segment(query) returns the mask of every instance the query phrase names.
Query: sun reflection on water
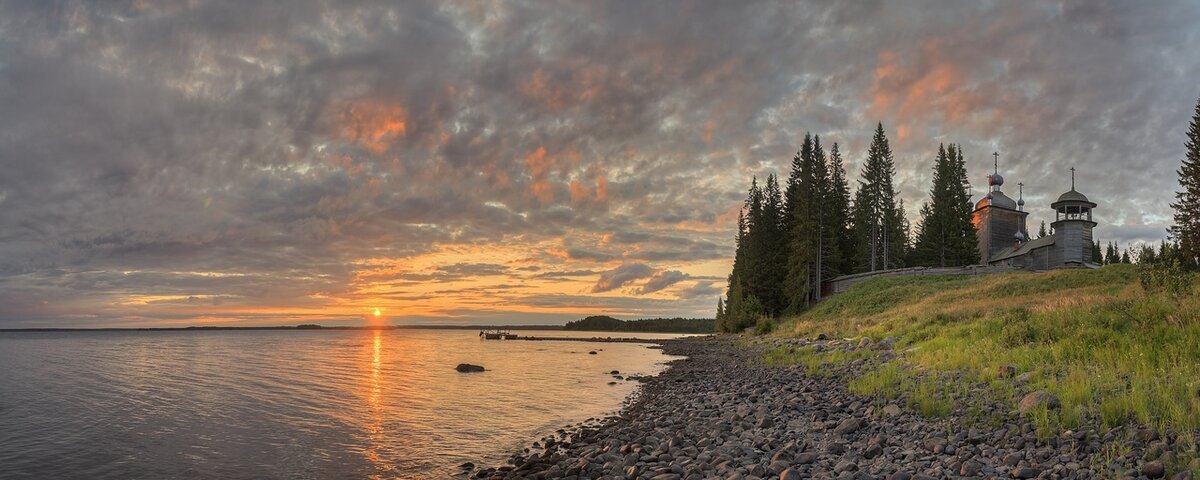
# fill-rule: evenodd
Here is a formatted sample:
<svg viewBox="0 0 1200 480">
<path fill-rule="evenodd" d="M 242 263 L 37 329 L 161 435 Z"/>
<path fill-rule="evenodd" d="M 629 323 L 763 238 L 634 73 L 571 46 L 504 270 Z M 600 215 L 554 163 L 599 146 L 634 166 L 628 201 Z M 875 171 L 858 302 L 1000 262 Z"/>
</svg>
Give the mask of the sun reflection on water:
<svg viewBox="0 0 1200 480">
<path fill-rule="evenodd" d="M 383 427 L 383 409 L 382 400 L 383 388 L 381 378 L 381 357 L 383 342 L 383 332 L 376 329 L 373 333 L 373 344 L 370 368 L 370 391 L 367 397 L 367 402 L 371 421 L 366 427 L 369 445 L 365 452 L 366 459 L 381 470 L 387 469 L 381 452 L 385 447 L 385 435 Z M 372 475 L 371 478 L 381 478 L 377 475 Z"/>
</svg>

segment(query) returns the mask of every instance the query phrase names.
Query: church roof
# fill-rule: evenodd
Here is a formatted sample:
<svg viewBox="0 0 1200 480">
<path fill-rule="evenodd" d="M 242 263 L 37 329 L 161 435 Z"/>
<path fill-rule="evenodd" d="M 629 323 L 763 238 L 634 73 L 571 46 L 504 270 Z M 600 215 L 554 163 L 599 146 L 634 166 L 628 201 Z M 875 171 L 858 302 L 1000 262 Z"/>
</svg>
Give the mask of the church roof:
<svg viewBox="0 0 1200 480">
<path fill-rule="evenodd" d="M 1055 235 L 1047 235 L 1024 243 L 1021 247 L 1015 250 L 1009 250 L 1001 252 L 990 258 L 989 261 L 997 261 L 1020 256 L 1027 254 L 1034 249 L 1055 244 Z"/>
<path fill-rule="evenodd" d="M 998 190 L 989 192 L 976 204 L 976 209 L 982 208 L 989 205 L 1013 210 L 1017 210 L 1017 203 L 1009 197 L 1005 196 L 1001 191 Z"/>
<path fill-rule="evenodd" d="M 1064 193 L 1058 198 L 1057 202 L 1073 201 L 1086 202 L 1091 203 L 1085 195 L 1073 189 L 1069 191 Z"/>
</svg>

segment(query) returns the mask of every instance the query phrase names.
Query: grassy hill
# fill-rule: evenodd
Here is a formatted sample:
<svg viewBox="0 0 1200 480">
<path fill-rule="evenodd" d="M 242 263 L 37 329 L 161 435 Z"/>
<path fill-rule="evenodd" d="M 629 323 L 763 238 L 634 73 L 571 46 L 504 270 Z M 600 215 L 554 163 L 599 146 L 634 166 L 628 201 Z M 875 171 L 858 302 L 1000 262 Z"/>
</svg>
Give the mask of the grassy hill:
<svg viewBox="0 0 1200 480">
<path fill-rule="evenodd" d="M 859 284 L 844 293 L 829 298 L 805 314 L 785 320 L 775 334 L 808 336 L 823 333 L 845 337 L 896 338 L 898 359 L 877 364 L 872 373 L 851 381 L 851 390 L 868 397 L 895 398 L 903 392 L 927 400 L 916 407 L 928 414 L 945 412 L 961 399 L 964 383 L 986 383 L 994 394 L 1011 399 L 1013 406 L 1027 392 L 1042 389 L 1060 397 L 1062 409 L 1037 409 L 1030 414 L 1041 432 L 1050 435 L 1085 424 L 1099 424 L 1105 427 L 1136 423 L 1179 432 L 1200 431 L 1200 299 L 1192 286 L 1182 292 L 1148 291 L 1140 284 L 1138 268 L 1130 265 L 1114 265 L 1095 270 L 1066 270 L 1043 273 L 1018 272 L 974 277 L 922 277 L 877 279 Z M 1001 365 L 1016 365 L 1016 373 L 1028 373 L 1027 378 L 1009 379 L 999 373 Z"/>
</svg>

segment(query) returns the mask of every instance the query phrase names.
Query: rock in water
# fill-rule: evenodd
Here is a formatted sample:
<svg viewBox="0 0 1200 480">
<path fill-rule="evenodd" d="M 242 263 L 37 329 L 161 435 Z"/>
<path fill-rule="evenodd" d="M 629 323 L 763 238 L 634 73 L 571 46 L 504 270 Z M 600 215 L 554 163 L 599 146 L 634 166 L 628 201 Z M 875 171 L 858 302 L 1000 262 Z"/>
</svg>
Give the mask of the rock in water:
<svg viewBox="0 0 1200 480">
<path fill-rule="evenodd" d="M 470 364 L 463 363 L 456 366 L 456 371 L 463 373 L 484 372 L 485 368 L 482 366 Z"/>
<path fill-rule="evenodd" d="M 595 351 L 589 351 L 588 354 L 593 355 L 597 355 L 597 352 Z"/>
<path fill-rule="evenodd" d="M 1023 413 L 1038 407 L 1045 407 L 1049 409 L 1056 409 L 1061 407 L 1061 403 L 1057 397 L 1047 392 L 1039 390 L 1025 396 L 1019 403 L 1018 408 Z"/>
</svg>

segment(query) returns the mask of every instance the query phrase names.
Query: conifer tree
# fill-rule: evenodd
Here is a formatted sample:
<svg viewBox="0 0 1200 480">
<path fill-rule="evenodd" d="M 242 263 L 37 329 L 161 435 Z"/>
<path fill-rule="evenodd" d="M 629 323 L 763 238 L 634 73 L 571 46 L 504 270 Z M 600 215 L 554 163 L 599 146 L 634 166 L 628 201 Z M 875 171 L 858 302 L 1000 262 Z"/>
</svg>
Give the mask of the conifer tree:
<svg viewBox="0 0 1200 480">
<path fill-rule="evenodd" d="M 1200 100 L 1198 100 L 1187 134 L 1185 145 L 1186 154 L 1181 167 L 1177 172 L 1182 191 L 1176 193 L 1176 201 L 1170 205 L 1174 208 L 1174 224 L 1170 230 L 1183 264 L 1193 268 L 1200 260 Z"/>
<path fill-rule="evenodd" d="M 1046 228 L 1046 224 L 1044 220 L 1042 220 L 1037 234 L 1037 238 L 1041 238 L 1046 236 L 1047 235 Z"/>
<path fill-rule="evenodd" d="M 831 277 L 852 273 L 854 254 L 854 236 L 850 226 L 850 195 L 845 170 L 837 142 L 832 145 L 830 152 L 828 170 L 830 175 L 828 197 L 826 201 L 826 209 L 829 213 L 829 223 L 835 239 L 834 243 L 836 248 L 835 257 L 831 262 Z"/>
<path fill-rule="evenodd" d="M 1091 261 L 1096 264 L 1101 265 L 1103 264 L 1103 260 L 1102 251 L 1099 240 L 1097 240 L 1092 244 L 1091 255 Z"/>
<path fill-rule="evenodd" d="M 820 229 L 819 223 L 815 220 L 817 192 L 812 177 L 812 165 L 815 154 L 815 146 L 811 135 L 806 133 L 801 149 L 793 158 L 786 194 L 787 202 L 787 216 L 785 224 L 788 229 L 788 240 L 783 295 L 786 312 L 795 313 L 808 306 L 810 302 L 814 266 L 818 254 L 816 237 Z"/>
<path fill-rule="evenodd" d="M 893 184 L 894 170 L 893 156 L 880 122 L 875 131 L 859 181 L 859 187 L 854 196 L 853 219 L 856 244 L 856 268 L 861 271 L 872 271 L 903 266 L 903 257 L 907 243 L 907 233 L 904 228 L 904 217 L 902 209 L 896 203 L 896 192 Z"/>
<path fill-rule="evenodd" d="M 913 261 L 918 265 L 941 267 L 967 265 L 977 263 L 978 259 L 974 227 L 971 222 L 972 207 L 969 196 L 969 186 L 961 151 L 952 143 L 948 148 L 940 144 L 934 165 L 933 185 L 930 191 L 930 201 L 924 204 L 921 210 L 922 217 L 917 229 L 917 240 L 914 250 Z"/>
</svg>

